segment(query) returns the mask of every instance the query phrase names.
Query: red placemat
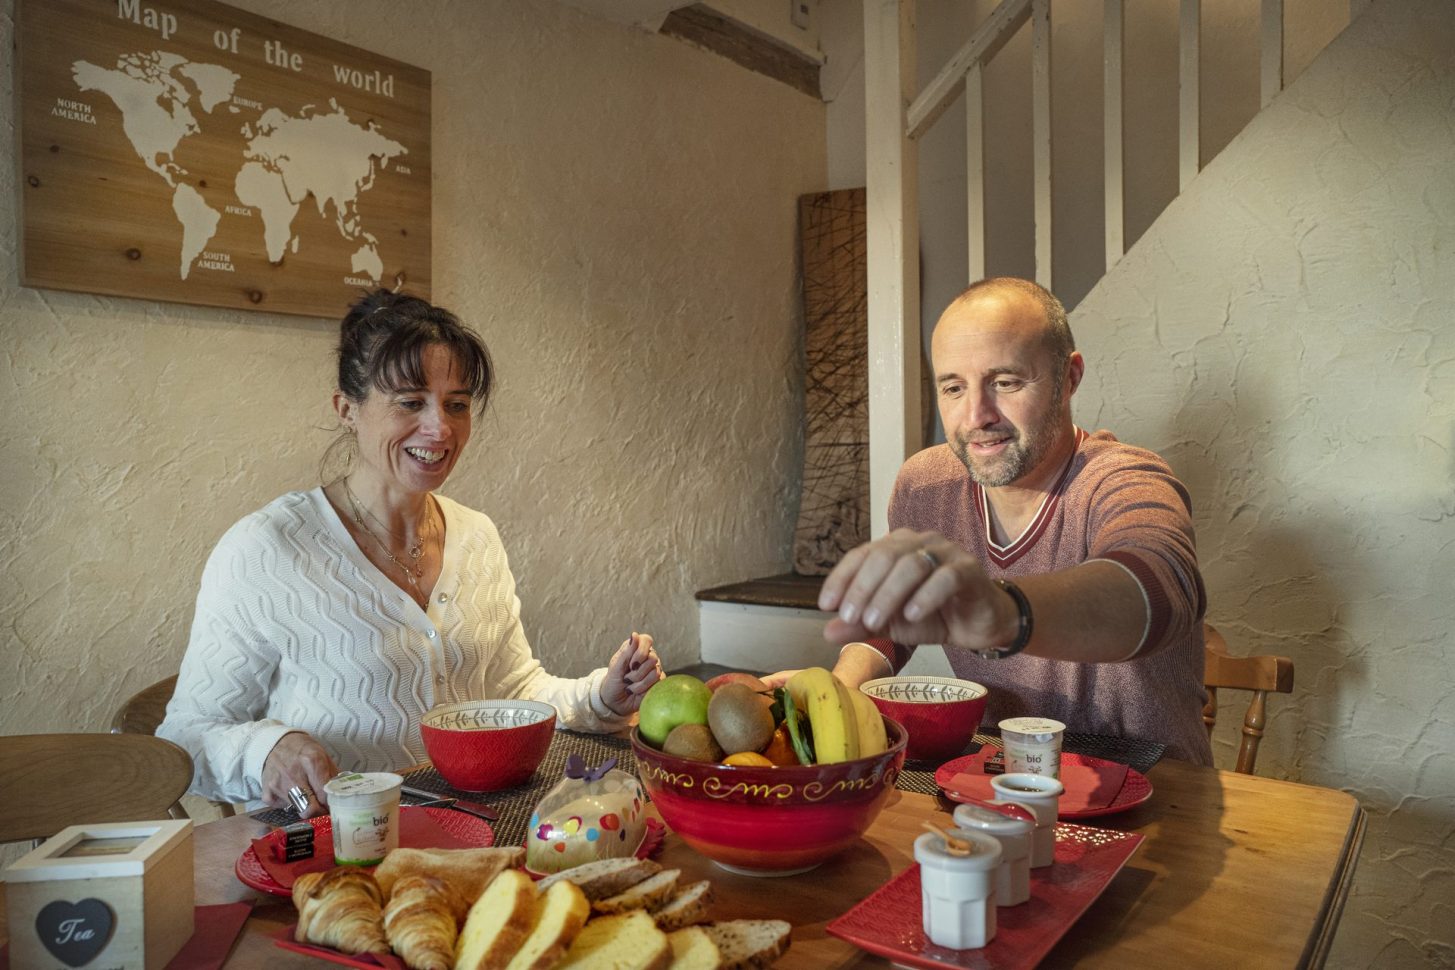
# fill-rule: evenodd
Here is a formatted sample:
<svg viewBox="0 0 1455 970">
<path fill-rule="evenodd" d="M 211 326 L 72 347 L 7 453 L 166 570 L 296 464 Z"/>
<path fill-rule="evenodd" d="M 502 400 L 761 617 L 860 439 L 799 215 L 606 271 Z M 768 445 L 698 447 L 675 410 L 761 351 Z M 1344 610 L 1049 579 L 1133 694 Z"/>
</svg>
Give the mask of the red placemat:
<svg viewBox="0 0 1455 970">
<path fill-rule="evenodd" d="M 306 872 L 325 871 L 335 866 L 329 816 L 320 816 L 308 820 L 315 832 L 315 856 L 287 864 L 277 860 L 272 849 L 286 838 L 281 830 L 276 830 L 259 839 L 243 852 L 235 866 L 235 873 L 245 885 L 269 894 L 288 897 L 294 880 Z M 476 816 L 443 808 L 402 807 L 400 811 L 400 845 L 412 848 L 472 848 L 487 847 L 493 844 L 494 834 L 489 824 Z"/>
<path fill-rule="evenodd" d="M 1062 752 L 1060 780 L 1066 789 L 1058 804 L 1058 817 L 1062 819 L 1081 819 L 1119 812 L 1144 802 L 1151 796 L 1152 786 L 1145 776 L 1126 765 L 1086 755 Z M 984 773 L 984 762 L 999 752 L 998 748 L 986 744 L 980 752 L 945 762 L 935 773 L 935 781 L 947 797 L 954 801 L 993 800 L 999 797 L 990 784 L 991 774 Z"/>
<path fill-rule="evenodd" d="M 248 902 L 197 906 L 194 910 L 194 933 L 167 965 L 165 970 L 219 970 L 223 965 L 237 936 L 251 914 L 252 904 Z M 8 970 L 10 963 L 7 943 L 0 947 L 0 970 Z"/>
<path fill-rule="evenodd" d="M 826 931 L 867 951 L 887 958 L 898 964 L 918 968 L 965 968 L 969 970 L 1031 970 L 1106 888 L 1143 840 L 1143 835 L 1062 823 L 1056 825 L 1055 865 L 1031 871 L 1031 898 L 1027 903 L 996 909 L 997 933 L 983 949 L 954 950 L 930 944 L 923 932 L 919 865 L 913 865 L 826 927 Z"/>
</svg>

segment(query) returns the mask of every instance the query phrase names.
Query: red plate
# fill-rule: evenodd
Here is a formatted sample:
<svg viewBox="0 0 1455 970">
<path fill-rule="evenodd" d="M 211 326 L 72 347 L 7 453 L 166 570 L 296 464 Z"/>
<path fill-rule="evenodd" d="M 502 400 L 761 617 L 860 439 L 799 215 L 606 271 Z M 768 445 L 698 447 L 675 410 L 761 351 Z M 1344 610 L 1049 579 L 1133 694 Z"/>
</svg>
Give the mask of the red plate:
<svg viewBox="0 0 1455 970">
<path fill-rule="evenodd" d="M 852 909 L 827 925 L 827 932 L 896 963 L 914 968 L 969 968 L 973 970 L 1029 970 L 1037 965 L 1066 931 L 1099 896 L 1143 840 L 1142 835 L 1061 823 L 1056 826 L 1055 865 L 1031 871 L 1031 898 L 1026 904 L 996 909 L 997 933 L 984 948 L 963 950 L 943 948 L 930 943 L 923 933 L 919 866 L 914 864 Z"/>
<path fill-rule="evenodd" d="M 992 799 L 998 797 L 989 790 L 988 780 L 993 775 L 983 775 L 982 761 L 999 749 L 987 745 L 981 752 L 957 758 L 942 765 L 935 771 L 935 781 L 946 797 L 953 801 L 964 802 L 976 798 Z M 1153 790 L 1148 778 L 1129 766 L 1122 787 L 1109 804 L 1099 808 L 1080 810 L 1063 809 L 1057 814 L 1060 819 L 1082 819 L 1117 813 L 1144 803 L 1151 797 Z M 987 780 L 985 790 L 981 792 L 958 792 L 949 787 L 951 778 L 961 773 L 984 776 Z M 1092 767 L 1110 766 L 1118 763 L 1086 755 L 1062 752 L 1062 764 L 1081 765 Z"/>
<path fill-rule="evenodd" d="M 400 812 L 426 811 L 433 821 L 452 836 L 475 847 L 484 848 L 494 843 L 494 831 L 486 821 L 476 816 L 444 808 L 422 808 L 406 806 Z M 275 881 L 263 866 L 253 847 L 249 845 L 235 862 L 235 874 L 245 885 L 262 892 L 286 898 L 291 896 L 291 891 Z M 315 831 L 315 844 L 331 843 L 331 818 L 324 815 L 307 819 Z M 281 843 L 284 837 L 281 829 L 276 829 L 264 838 L 273 843 Z"/>
</svg>

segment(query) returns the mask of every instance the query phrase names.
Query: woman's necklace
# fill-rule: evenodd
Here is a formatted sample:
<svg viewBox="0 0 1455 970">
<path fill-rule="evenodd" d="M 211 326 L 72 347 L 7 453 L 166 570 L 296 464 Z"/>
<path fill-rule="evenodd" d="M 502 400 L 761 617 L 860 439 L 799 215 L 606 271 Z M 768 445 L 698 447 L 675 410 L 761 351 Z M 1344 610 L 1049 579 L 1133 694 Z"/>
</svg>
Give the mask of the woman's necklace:
<svg viewBox="0 0 1455 970">
<path fill-rule="evenodd" d="M 406 553 L 412 561 L 408 564 L 395 555 L 389 544 L 379 537 L 368 524 L 365 517 L 373 519 L 392 538 L 399 539 L 377 517 L 364 506 L 353 492 L 345 477 L 343 484 L 345 492 L 349 499 L 356 524 L 376 543 L 390 562 L 403 572 L 408 582 L 418 590 L 419 581 L 423 574 L 423 567 L 420 562 L 423 556 L 426 526 L 431 522 L 427 497 L 423 516 L 415 543 L 407 547 Z"/>
</svg>

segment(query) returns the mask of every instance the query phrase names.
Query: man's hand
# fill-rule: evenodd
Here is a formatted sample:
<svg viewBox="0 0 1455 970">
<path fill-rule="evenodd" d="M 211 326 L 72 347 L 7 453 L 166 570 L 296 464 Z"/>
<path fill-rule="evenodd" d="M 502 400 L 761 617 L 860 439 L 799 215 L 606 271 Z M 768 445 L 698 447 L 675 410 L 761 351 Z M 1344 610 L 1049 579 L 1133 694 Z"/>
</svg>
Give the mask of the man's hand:
<svg viewBox="0 0 1455 970">
<path fill-rule="evenodd" d="M 319 815 L 326 810 L 327 796 L 323 786 L 339 772 L 335 763 L 321 745 L 307 733 L 296 731 L 284 735 L 276 744 L 265 761 L 262 774 L 262 799 L 265 804 L 276 807 L 289 807 L 292 803 L 288 796 L 289 787 L 298 786 L 313 790 L 304 817 Z"/>
<path fill-rule="evenodd" d="M 653 637 L 644 633 L 633 633 L 631 637 L 620 646 L 611 658 L 601 688 L 601 699 L 607 708 L 619 716 L 627 716 L 639 708 L 644 694 L 664 676 L 658 656 L 653 647 Z"/>
<path fill-rule="evenodd" d="M 940 534 L 899 529 L 878 540 L 855 548 L 844 557 L 823 583 L 818 604 L 821 610 L 838 612 L 838 617 L 825 626 L 824 638 L 839 644 L 883 635 L 903 644 L 938 644 L 973 649 L 998 648 L 1014 639 L 1019 615 L 1013 599 L 994 585 L 979 562 Z"/>
</svg>

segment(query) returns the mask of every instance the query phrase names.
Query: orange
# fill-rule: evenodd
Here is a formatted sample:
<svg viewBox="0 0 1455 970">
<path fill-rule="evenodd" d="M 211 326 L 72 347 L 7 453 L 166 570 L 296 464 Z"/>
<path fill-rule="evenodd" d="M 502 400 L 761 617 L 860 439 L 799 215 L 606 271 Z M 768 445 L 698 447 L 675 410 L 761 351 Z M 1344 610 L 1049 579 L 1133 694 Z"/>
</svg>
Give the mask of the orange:
<svg viewBox="0 0 1455 970">
<path fill-rule="evenodd" d="M 746 751 L 732 754 L 723 759 L 723 764 L 731 766 L 760 767 L 771 767 L 775 764 L 761 753 Z"/>
<path fill-rule="evenodd" d="M 786 725 L 780 724 L 775 730 L 774 734 L 768 745 L 763 749 L 762 754 L 771 763 L 778 766 L 797 766 L 799 762 L 793 750 Z"/>
</svg>

